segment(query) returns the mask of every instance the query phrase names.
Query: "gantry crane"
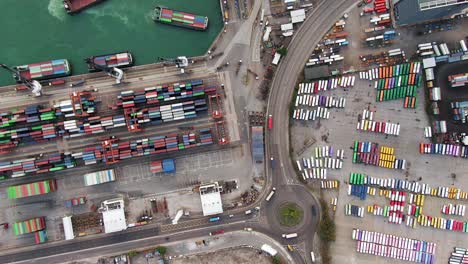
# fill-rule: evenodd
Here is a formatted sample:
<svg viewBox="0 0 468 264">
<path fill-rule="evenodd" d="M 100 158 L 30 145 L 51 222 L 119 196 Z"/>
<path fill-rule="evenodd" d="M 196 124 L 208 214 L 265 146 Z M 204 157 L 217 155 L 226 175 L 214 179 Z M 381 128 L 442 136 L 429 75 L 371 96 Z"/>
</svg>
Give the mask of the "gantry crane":
<svg viewBox="0 0 468 264">
<path fill-rule="evenodd" d="M 0 64 L 0 68 L 1 67 L 9 71 L 15 75 L 16 77 L 17 75 L 18 82 L 22 84 L 26 87 L 32 92 L 34 96 L 38 97 L 42 95 L 42 85 L 36 80 L 32 80 L 25 78 L 22 76 L 21 76 L 20 72 L 11 68 L 4 64 Z"/>
<path fill-rule="evenodd" d="M 214 95 L 209 96 L 209 103 L 213 119 L 219 119 L 223 117 L 222 110 L 220 94 L 216 94 Z"/>
</svg>

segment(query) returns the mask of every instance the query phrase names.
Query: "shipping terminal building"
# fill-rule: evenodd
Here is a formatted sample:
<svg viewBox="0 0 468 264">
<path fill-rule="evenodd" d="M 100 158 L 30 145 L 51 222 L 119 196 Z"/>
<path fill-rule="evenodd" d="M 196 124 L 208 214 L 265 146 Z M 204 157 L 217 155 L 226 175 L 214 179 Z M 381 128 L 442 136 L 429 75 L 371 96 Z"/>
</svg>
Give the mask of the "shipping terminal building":
<svg viewBox="0 0 468 264">
<path fill-rule="evenodd" d="M 468 13 L 468 0 L 392 0 L 391 2 L 393 11 L 393 15 L 395 19 L 396 26 L 408 26 L 435 21 L 443 19 L 453 18 L 455 16 Z"/>
</svg>

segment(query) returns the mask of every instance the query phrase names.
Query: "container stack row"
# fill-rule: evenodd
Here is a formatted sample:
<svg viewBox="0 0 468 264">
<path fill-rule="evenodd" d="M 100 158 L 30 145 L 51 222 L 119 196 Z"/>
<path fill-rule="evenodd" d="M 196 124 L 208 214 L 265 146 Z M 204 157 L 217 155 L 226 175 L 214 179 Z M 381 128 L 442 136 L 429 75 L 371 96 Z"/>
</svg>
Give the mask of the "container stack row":
<svg viewBox="0 0 468 264">
<path fill-rule="evenodd" d="M 452 252 L 450 257 L 449 260 L 449 264 L 468 264 L 468 249 L 459 247 L 455 247 L 453 252 Z"/>
<path fill-rule="evenodd" d="M 394 148 L 383 146 L 379 147 L 377 143 L 369 142 L 363 142 L 355 141 L 353 151 L 353 163 L 360 163 L 382 167 L 387 168 L 396 169 L 400 169 L 404 170 L 406 167 L 406 160 L 397 159 L 394 155 Z"/>
<path fill-rule="evenodd" d="M 423 154 L 434 154 L 451 156 L 456 157 L 468 158 L 468 147 L 459 145 L 451 144 L 444 144 L 440 143 L 436 144 L 430 143 L 420 143 L 420 153 Z"/>
<path fill-rule="evenodd" d="M 403 222 L 404 214 L 404 209 L 406 197 L 406 192 L 396 191 L 391 191 L 390 204 L 388 219 L 389 224 L 390 223 L 400 224 Z"/>
<path fill-rule="evenodd" d="M 42 121 L 48 121 L 56 119 L 55 109 L 51 108 L 43 108 L 39 105 L 32 105 L 20 110 L 12 112 L 8 112 L 0 113 L 0 128 L 4 128 L 14 126 L 20 124 L 29 124 Z"/>
<path fill-rule="evenodd" d="M 461 204 L 454 204 L 456 205 L 450 204 L 444 204 L 441 210 L 442 213 L 448 215 L 465 216 L 465 212 L 466 206 Z"/>
<path fill-rule="evenodd" d="M 150 172 L 153 173 L 158 173 L 163 171 L 162 166 L 162 161 L 158 160 L 159 161 L 154 161 L 150 163 Z"/>
<path fill-rule="evenodd" d="M 348 188 L 348 195 L 355 196 L 359 198 L 360 200 L 364 200 L 366 199 L 369 187 L 365 185 L 349 185 Z"/>
<path fill-rule="evenodd" d="M 126 108 L 141 104 L 155 104 L 157 105 L 176 100 L 190 99 L 196 97 L 203 96 L 206 94 L 212 94 L 216 93 L 216 87 L 203 87 L 203 80 L 192 80 L 181 83 L 175 83 L 171 85 L 164 85 L 146 88 L 142 91 L 134 91 L 132 90 L 122 91 L 118 97 L 117 105 Z"/>
<path fill-rule="evenodd" d="M 457 200 L 468 200 L 468 192 L 465 192 L 458 188 L 452 187 L 432 187 L 427 184 L 416 182 L 411 182 L 406 180 L 390 178 L 378 178 L 363 174 L 364 173 L 350 173 L 350 183 L 358 185 L 360 184 L 365 185 L 375 186 L 382 189 L 387 189 L 404 191 L 411 192 L 417 194 L 429 195 L 432 196 Z"/>
<path fill-rule="evenodd" d="M 367 254 L 375 255 L 384 257 L 421 263 L 431 264 L 435 263 L 436 243 L 429 242 L 402 237 L 376 232 L 357 229 L 353 229 L 352 234 L 352 239 L 357 241 L 356 246 L 357 252 Z"/>
<path fill-rule="evenodd" d="M 307 121 L 309 120 L 314 121 L 320 119 L 329 119 L 330 115 L 330 111 L 325 107 L 320 107 L 320 105 L 317 109 L 311 110 L 299 109 L 295 109 L 293 113 L 292 118 L 296 120 L 303 120 Z"/>
<path fill-rule="evenodd" d="M 88 173 L 83 176 L 84 180 L 85 186 L 90 186 L 115 181 L 116 177 L 115 175 L 115 171 L 113 169 L 109 169 L 109 170 L 98 171 L 96 172 Z"/>
<path fill-rule="evenodd" d="M 56 179 L 46 180 L 25 184 L 13 186 L 9 186 L 7 189 L 7 195 L 9 199 L 15 199 L 45 194 L 56 191 L 57 187 Z"/>
<path fill-rule="evenodd" d="M 321 189 L 335 189 L 339 188 L 339 181 L 337 180 L 324 180 L 320 182 Z"/>
<path fill-rule="evenodd" d="M 195 132 L 185 132 L 181 134 L 176 133 L 167 135 L 150 137 L 137 140 L 119 142 L 110 144 L 113 150 L 109 153 L 100 145 L 84 149 L 83 152 L 69 153 L 66 154 L 62 153 L 49 154 L 39 159 L 32 158 L 5 162 L 0 162 L 0 176 L 17 177 L 33 174 L 37 174 L 57 171 L 77 166 L 77 162 L 82 160 L 85 166 L 111 160 L 117 161 L 129 158 L 181 150 L 194 147 L 213 144 L 212 128 L 203 128 L 198 131 L 198 139 Z"/>
<path fill-rule="evenodd" d="M 466 233 L 468 232 L 468 222 L 466 221 L 462 221 L 451 219 L 447 219 L 440 217 L 434 217 L 420 214 L 417 218 L 417 222 L 422 226 L 431 227 L 439 229 L 442 229 L 454 231 Z"/>
<path fill-rule="evenodd" d="M 30 219 L 23 221 L 19 222 L 15 222 L 13 225 L 13 230 L 16 236 L 35 232 L 42 230 L 46 228 L 46 224 L 45 217 L 38 217 L 36 218 Z"/>
<path fill-rule="evenodd" d="M 463 101 L 465 102 L 451 102 L 450 104 L 452 117 L 454 121 L 460 122 L 464 124 L 468 122 L 468 101 Z"/>
<path fill-rule="evenodd" d="M 350 204 L 346 204 L 345 207 L 345 216 L 352 216 L 359 217 L 363 218 L 364 216 L 364 209 L 365 208 Z"/>
<path fill-rule="evenodd" d="M 307 94 L 316 94 L 320 91 L 323 91 L 332 90 L 338 87 L 344 88 L 353 87 L 355 82 L 355 76 L 341 76 L 343 77 L 339 77 L 325 80 L 320 80 L 315 82 L 307 83 L 300 83 L 298 89 L 298 95 Z"/>
<path fill-rule="evenodd" d="M 296 98 L 295 105 L 296 107 L 301 106 L 306 106 L 313 107 L 320 106 L 328 108 L 344 108 L 346 103 L 346 98 L 329 96 L 317 95 L 298 95 Z"/>
<path fill-rule="evenodd" d="M 21 177 L 27 174 L 38 174 L 48 172 L 52 172 L 62 170 L 66 168 L 71 168 L 76 166 L 76 162 L 70 154 L 64 154 L 57 153 L 45 155 L 38 159 L 34 158 L 30 158 L 18 160 L 10 162 L 0 162 L 0 175 L 8 175 L 12 177 Z"/>
<path fill-rule="evenodd" d="M 388 135 L 393 135 L 398 136 L 400 133 L 400 125 L 398 122 L 397 124 L 388 122 L 383 122 L 375 121 L 373 120 L 374 114 L 376 112 L 369 110 L 364 110 L 361 118 L 358 117 L 357 130 L 365 131 L 369 131 L 378 133 L 382 133 Z"/>
</svg>

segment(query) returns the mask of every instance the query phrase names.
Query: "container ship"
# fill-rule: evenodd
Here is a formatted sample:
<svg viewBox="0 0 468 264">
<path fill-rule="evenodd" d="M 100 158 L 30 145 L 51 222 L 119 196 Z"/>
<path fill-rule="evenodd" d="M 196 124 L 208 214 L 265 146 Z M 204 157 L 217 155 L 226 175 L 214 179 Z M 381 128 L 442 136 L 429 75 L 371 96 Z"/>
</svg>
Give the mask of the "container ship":
<svg viewBox="0 0 468 264">
<path fill-rule="evenodd" d="M 100 71 L 100 69 L 96 68 L 95 65 L 98 65 L 103 66 L 109 68 L 115 68 L 113 67 L 121 68 L 133 66 L 134 64 L 133 58 L 131 53 L 127 52 L 119 52 L 121 53 L 117 53 L 95 56 L 93 56 L 85 59 L 86 63 L 88 64 L 88 68 L 90 72 Z"/>
<path fill-rule="evenodd" d="M 63 3 L 64 7 L 66 10 L 68 14 L 74 14 L 79 12 L 86 8 L 91 6 L 102 2 L 106 0 L 64 0 Z"/>
<path fill-rule="evenodd" d="M 153 21 L 169 24 L 196 30 L 205 30 L 208 26 L 208 17 L 196 15 L 169 9 L 161 6 L 158 6 L 154 8 Z"/>
<path fill-rule="evenodd" d="M 69 76 L 71 73 L 71 68 L 68 60 L 64 59 L 58 59 L 49 61 L 18 66 L 13 67 L 14 70 L 18 71 L 21 77 L 28 79 L 35 80 L 43 80 L 56 78 L 61 77 Z M 18 75 L 14 75 L 14 78 L 19 82 L 21 81 Z"/>
</svg>

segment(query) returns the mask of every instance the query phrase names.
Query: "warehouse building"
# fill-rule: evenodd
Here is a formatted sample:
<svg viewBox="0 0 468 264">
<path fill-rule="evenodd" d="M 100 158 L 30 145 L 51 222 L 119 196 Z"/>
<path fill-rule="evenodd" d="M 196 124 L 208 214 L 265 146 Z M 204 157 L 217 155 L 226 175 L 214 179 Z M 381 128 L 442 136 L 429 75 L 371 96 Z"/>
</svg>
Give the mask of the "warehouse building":
<svg viewBox="0 0 468 264">
<path fill-rule="evenodd" d="M 468 8 L 468 0 L 391 0 L 396 26 L 407 26 L 451 18 L 457 15 L 463 14 L 467 14 Z"/>
<path fill-rule="evenodd" d="M 223 213 L 222 202 L 221 197 L 222 187 L 218 185 L 218 181 L 210 184 L 201 185 L 199 191 L 200 189 L 200 196 L 202 205 L 203 215 L 206 216 L 214 215 Z"/>
<path fill-rule="evenodd" d="M 264 138 L 263 133 L 264 135 L 263 127 L 261 126 L 253 126 L 251 129 L 252 134 L 251 147 L 252 152 L 252 156 L 254 163 L 263 163 L 264 161 Z"/>
<path fill-rule="evenodd" d="M 103 223 L 104 227 L 105 233 L 109 233 L 121 231 L 127 229 L 126 219 L 125 215 L 124 206 L 124 201 L 118 197 L 117 199 L 113 199 L 104 201 L 99 209 L 102 214 Z"/>
</svg>

